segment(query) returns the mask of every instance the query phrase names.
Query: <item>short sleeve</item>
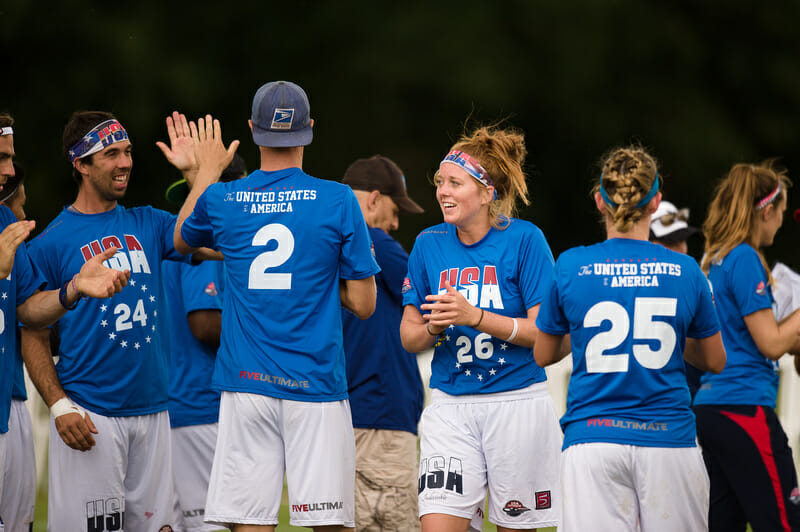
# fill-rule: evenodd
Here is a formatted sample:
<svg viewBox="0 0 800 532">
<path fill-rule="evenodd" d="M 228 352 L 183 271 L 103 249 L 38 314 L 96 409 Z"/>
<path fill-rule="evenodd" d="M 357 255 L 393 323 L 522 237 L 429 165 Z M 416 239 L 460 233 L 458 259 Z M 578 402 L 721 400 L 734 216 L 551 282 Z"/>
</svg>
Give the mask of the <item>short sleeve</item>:
<svg viewBox="0 0 800 532">
<path fill-rule="evenodd" d="M 691 338 L 702 339 L 713 335 L 720 331 L 720 325 L 714 304 L 711 285 L 698 266 L 694 264 L 695 284 L 697 288 L 698 297 L 697 308 L 692 321 L 687 331 L 687 336 Z"/>
<path fill-rule="evenodd" d="M 538 329 L 548 334 L 555 335 L 564 335 L 569 333 L 569 322 L 564 312 L 560 299 L 559 280 L 560 263 L 557 262 L 553 270 L 551 280 L 545 283 L 544 296 L 540 303 L 539 311 L 537 316 L 536 325 Z"/>
<path fill-rule="evenodd" d="M 219 291 L 219 282 L 218 277 L 219 265 L 214 261 L 205 261 L 195 265 L 182 265 L 180 280 L 185 313 L 188 314 L 193 311 L 202 310 L 222 310 L 222 304 Z"/>
<path fill-rule="evenodd" d="M 29 257 L 26 244 L 23 242 L 18 248 L 14 257 L 13 274 L 15 275 L 16 287 L 16 305 L 22 304 L 25 301 L 37 290 L 45 287 L 46 281 Z"/>
<path fill-rule="evenodd" d="M 424 245 L 423 241 L 418 237 L 416 242 L 409 257 L 408 266 L 408 272 L 403 284 L 403 305 L 414 305 L 419 309 L 420 305 L 425 302 L 425 297 L 432 293 L 428 281 L 426 268 L 423 257 L 424 254 L 422 249 Z"/>
<path fill-rule="evenodd" d="M 519 278 L 520 290 L 526 310 L 533 307 L 541 302 L 545 295 L 545 290 L 549 284 L 542 281 L 552 279 L 554 259 L 549 246 L 543 234 L 537 227 L 534 230 L 526 233 L 520 249 Z"/>
<path fill-rule="evenodd" d="M 208 199 L 211 188 L 207 188 L 198 199 L 192 212 L 184 221 L 181 230 L 181 236 L 186 244 L 193 248 L 204 247 L 214 248 L 213 235 L 213 230 L 208 213 Z"/>
<path fill-rule="evenodd" d="M 381 270 L 381 274 L 386 290 L 397 304 L 402 304 L 402 291 L 403 283 L 408 267 L 408 255 L 399 243 L 388 235 L 384 234 L 373 239 L 375 250 L 376 259 Z M 377 231 L 383 232 L 379 228 Z"/>
<path fill-rule="evenodd" d="M 741 316 L 747 316 L 760 310 L 772 307 L 772 301 L 768 288 L 768 280 L 766 272 L 756 252 L 749 247 L 746 252 L 738 254 L 726 273 L 734 278 L 728 286 L 737 287 L 731 291 Z"/>
<path fill-rule="evenodd" d="M 340 278 L 348 280 L 363 279 L 374 275 L 381 270 L 373 256 L 372 243 L 364 218 L 354 193 L 347 186 L 342 208 L 342 247 L 339 261 L 340 265 Z"/>
</svg>

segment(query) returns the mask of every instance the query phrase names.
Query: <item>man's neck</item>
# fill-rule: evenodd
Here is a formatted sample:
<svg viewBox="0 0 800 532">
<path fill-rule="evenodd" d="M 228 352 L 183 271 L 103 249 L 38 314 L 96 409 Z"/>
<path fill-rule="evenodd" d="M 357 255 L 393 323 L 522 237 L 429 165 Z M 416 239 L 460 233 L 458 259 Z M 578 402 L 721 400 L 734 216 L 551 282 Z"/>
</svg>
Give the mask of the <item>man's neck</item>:
<svg viewBox="0 0 800 532">
<path fill-rule="evenodd" d="M 117 206 L 117 200 L 108 200 L 101 198 L 94 194 L 88 193 L 83 185 L 79 190 L 79 191 L 75 201 L 72 205 L 73 209 L 83 214 L 97 214 L 110 211 Z"/>
<path fill-rule="evenodd" d="M 260 147 L 261 162 L 260 169 L 263 171 L 276 171 L 294 167 L 302 169 L 303 157 L 304 150 L 303 147 L 285 148 L 276 148 Z"/>
</svg>

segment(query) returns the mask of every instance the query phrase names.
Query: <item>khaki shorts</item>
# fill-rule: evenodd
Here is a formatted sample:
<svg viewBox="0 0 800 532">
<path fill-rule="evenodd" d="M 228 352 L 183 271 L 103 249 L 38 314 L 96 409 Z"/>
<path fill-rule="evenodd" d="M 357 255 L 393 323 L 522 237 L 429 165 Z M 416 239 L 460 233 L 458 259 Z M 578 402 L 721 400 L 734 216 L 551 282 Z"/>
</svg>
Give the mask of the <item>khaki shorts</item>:
<svg viewBox="0 0 800 532">
<path fill-rule="evenodd" d="M 420 522 L 418 517 L 417 488 L 418 461 L 417 456 L 417 436 L 409 432 L 392 430 L 364 429 L 354 428 L 356 445 L 356 471 L 355 494 L 356 527 L 358 531 L 420 531 Z"/>
</svg>

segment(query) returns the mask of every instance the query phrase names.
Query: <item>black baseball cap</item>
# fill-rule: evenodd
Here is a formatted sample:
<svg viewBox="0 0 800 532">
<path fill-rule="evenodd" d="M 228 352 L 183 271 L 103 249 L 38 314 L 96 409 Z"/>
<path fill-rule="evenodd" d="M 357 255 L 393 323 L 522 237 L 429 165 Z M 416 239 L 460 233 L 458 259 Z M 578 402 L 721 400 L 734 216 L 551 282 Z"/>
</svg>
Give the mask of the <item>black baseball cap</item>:
<svg viewBox="0 0 800 532">
<path fill-rule="evenodd" d="M 402 214 L 418 214 L 424 212 L 424 209 L 411 199 L 407 193 L 405 177 L 401 169 L 390 159 L 381 155 L 375 155 L 369 158 L 358 159 L 348 167 L 342 179 L 342 183 L 349 185 L 352 189 L 368 191 L 378 190 L 382 194 L 389 196 L 397 205 Z"/>
</svg>

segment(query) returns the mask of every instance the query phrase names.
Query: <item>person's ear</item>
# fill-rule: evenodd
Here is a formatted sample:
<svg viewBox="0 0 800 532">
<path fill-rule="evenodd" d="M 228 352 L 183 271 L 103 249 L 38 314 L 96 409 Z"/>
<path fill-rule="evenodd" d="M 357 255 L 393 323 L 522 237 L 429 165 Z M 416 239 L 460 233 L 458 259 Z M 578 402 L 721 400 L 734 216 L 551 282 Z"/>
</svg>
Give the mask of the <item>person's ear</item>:
<svg viewBox="0 0 800 532">
<path fill-rule="evenodd" d="M 370 192 L 367 201 L 367 205 L 370 210 L 374 210 L 377 206 L 380 199 L 381 194 L 379 190 L 374 190 Z"/>
</svg>

